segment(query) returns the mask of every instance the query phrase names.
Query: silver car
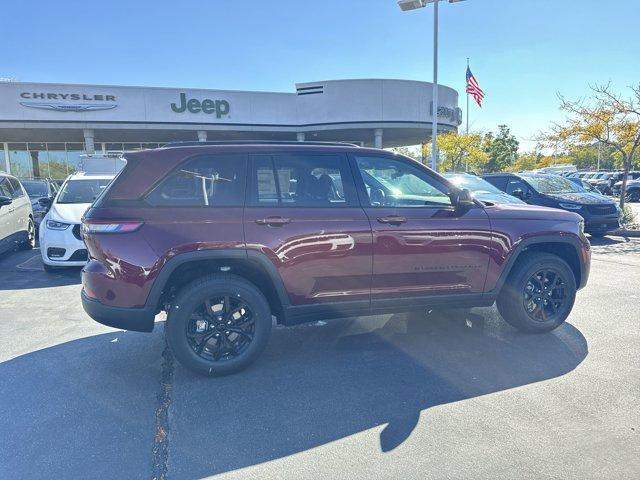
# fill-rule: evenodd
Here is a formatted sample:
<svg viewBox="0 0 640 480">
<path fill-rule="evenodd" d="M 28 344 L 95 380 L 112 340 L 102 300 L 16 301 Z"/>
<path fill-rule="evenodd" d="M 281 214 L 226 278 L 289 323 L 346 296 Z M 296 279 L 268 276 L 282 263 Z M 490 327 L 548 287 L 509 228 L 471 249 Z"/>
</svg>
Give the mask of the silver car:
<svg viewBox="0 0 640 480">
<path fill-rule="evenodd" d="M 35 227 L 32 210 L 31 202 L 21 183 L 14 177 L 0 172 L 0 253 L 19 247 L 26 249 L 32 249 L 35 245 Z"/>
</svg>

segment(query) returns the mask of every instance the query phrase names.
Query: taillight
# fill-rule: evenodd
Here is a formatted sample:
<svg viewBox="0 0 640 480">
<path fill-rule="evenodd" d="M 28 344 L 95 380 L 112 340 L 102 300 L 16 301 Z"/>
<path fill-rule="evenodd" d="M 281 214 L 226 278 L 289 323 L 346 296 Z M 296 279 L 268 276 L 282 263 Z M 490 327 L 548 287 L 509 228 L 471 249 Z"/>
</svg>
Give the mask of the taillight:
<svg viewBox="0 0 640 480">
<path fill-rule="evenodd" d="M 93 223 L 93 222 L 85 220 L 82 224 L 82 233 L 85 234 L 129 233 L 137 230 L 142 226 L 144 222 L 135 220 L 100 222 Z"/>
</svg>

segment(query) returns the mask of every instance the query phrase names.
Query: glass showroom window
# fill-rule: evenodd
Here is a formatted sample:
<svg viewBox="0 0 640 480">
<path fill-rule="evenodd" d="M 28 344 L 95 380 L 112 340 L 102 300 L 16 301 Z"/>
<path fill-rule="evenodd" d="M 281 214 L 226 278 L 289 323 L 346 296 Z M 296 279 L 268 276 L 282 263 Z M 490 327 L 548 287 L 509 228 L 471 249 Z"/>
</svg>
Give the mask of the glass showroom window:
<svg viewBox="0 0 640 480">
<path fill-rule="evenodd" d="M 8 145 L 9 149 L 10 167 L 12 175 L 22 178 L 29 178 L 33 177 L 33 172 L 31 158 L 26 143 L 9 143 Z"/>
<path fill-rule="evenodd" d="M 53 179 L 63 179 L 67 177 L 69 172 L 67 161 L 65 143 L 47 143 L 47 151 L 49 171 L 49 177 Z"/>
<path fill-rule="evenodd" d="M 71 174 L 77 171 L 81 160 L 80 156 L 85 154 L 84 147 L 84 143 L 66 143 L 67 163 L 68 173 Z"/>
<path fill-rule="evenodd" d="M 50 177 L 48 165 L 48 160 L 46 147 L 46 143 L 34 142 L 29 142 L 27 145 L 31 161 L 32 172 L 33 178 L 46 178 Z"/>
</svg>

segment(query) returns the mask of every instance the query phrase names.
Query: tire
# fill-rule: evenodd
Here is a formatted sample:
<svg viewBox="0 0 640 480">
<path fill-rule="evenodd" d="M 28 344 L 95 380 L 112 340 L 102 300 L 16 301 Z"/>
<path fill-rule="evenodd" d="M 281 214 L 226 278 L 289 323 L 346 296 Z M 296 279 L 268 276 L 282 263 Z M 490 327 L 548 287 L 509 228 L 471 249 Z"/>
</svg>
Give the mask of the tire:
<svg viewBox="0 0 640 480">
<path fill-rule="evenodd" d="M 591 237 L 596 238 L 601 238 L 607 235 L 607 232 L 605 231 L 597 231 L 593 232 L 587 232 Z"/>
<path fill-rule="evenodd" d="M 27 238 L 20 243 L 20 250 L 30 250 L 35 247 L 36 239 L 36 234 L 35 225 L 33 219 L 29 218 L 28 222 L 27 231 Z"/>
<path fill-rule="evenodd" d="M 190 283 L 179 292 L 168 313 L 165 331 L 167 342 L 174 356 L 184 367 L 197 373 L 209 376 L 228 375 L 242 370 L 255 361 L 265 348 L 269 338 L 272 325 L 271 310 L 265 297 L 256 286 L 239 276 L 228 274 L 217 274 L 207 276 Z M 198 322 L 204 322 L 204 333 L 198 331 Z M 234 323 L 229 327 L 224 327 L 229 321 L 238 322 L 239 327 Z M 252 319 L 251 330 L 246 329 L 250 318 Z M 234 320 L 233 315 L 240 315 L 238 320 Z M 230 333 L 226 328 L 236 330 Z M 242 334 L 234 333 L 242 329 Z M 238 354 L 232 354 L 238 348 Z M 237 347 L 232 349 L 229 345 Z"/>
<path fill-rule="evenodd" d="M 509 275 L 497 299 L 497 308 L 502 317 L 511 325 L 522 332 L 533 333 L 543 333 L 551 331 L 563 323 L 571 311 L 575 301 L 576 289 L 576 283 L 574 275 L 568 264 L 558 256 L 552 254 L 532 252 L 520 257 Z M 550 294 L 542 286 L 554 286 Z M 543 271 L 549 272 L 545 280 L 539 273 Z M 559 276 L 560 282 L 556 288 L 554 283 Z M 529 308 L 534 307 L 533 313 L 527 310 L 526 304 Z"/>
</svg>

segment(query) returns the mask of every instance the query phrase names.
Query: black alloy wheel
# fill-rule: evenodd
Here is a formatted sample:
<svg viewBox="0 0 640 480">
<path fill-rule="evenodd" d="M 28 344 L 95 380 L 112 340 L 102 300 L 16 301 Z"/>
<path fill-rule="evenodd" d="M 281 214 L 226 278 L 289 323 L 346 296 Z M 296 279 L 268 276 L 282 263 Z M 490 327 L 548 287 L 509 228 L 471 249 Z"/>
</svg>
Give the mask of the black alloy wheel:
<svg viewBox="0 0 640 480">
<path fill-rule="evenodd" d="M 240 298 L 228 295 L 221 297 L 207 298 L 192 314 L 187 326 L 186 334 L 188 343 L 197 355 L 206 360 L 216 362 L 223 362 L 241 355 L 249 346 L 253 340 L 255 329 L 255 317 L 249 305 Z"/>
<path fill-rule="evenodd" d="M 246 279 L 233 274 L 213 274 L 195 280 L 184 286 L 172 301 L 168 312 L 165 330 L 167 342 L 177 360 L 188 369 L 207 376 L 225 375 L 237 372 L 255 361 L 267 345 L 272 326 L 272 315 L 270 305 L 260 290 L 252 283 Z"/>
<path fill-rule="evenodd" d="M 543 333 L 551 331 L 561 325 L 569 315 L 574 305 L 577 287 L 577 278 L 569 265 L 560 257 L 549 253 L 532 251 L 523 253 L 517 260 L 499 294 L 496 303 L 498 310 L 505 321 L 520 331 L 530 333 Z"/>
<path fill-rule="evenodd" d="M 546 268 L 538 271 L 529 278 L 525 284 L 523 295 L 523 301 L 525 310 L 531 319 L 535 321 L 542 322 L 553 321 L 559 312 L 563 311 L 567 300 L 567 296 L 565 290 L 566 282 L 563 278 L 561 273 L 555 269 L 550 268 Z"/>
</svg>

